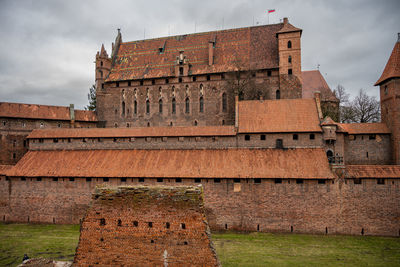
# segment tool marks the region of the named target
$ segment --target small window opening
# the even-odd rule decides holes
[[[25,177],[21,177],[20,181],[21,180],[22,181],[26,181],[26,178]],[[57,178],[53,178],[53,182],[54,180],[55,179],[59,180]]]
[[[69,177],[69,181],[73,182],[74,180],[75,182],[75,178],[71,177],[70,179]]]
[[[294,230],[292,225],[290,228],[292,234]]]
[[[276,139],[276,148],[281,149],[283,148],[283,139]]]
[[[223,112],[227,112],[227,98],[226,93],[223,93],[222,96],[222,110]]]
[[[245,141],[250,141],[250,135],[246,134],[248,135],[245,135]]]
[[[170,223],[168,222],[166,222],[166,226],[165,224],[166,229],[170,229]]]
[[[361,179],[359,178],[355,178],[354,180],[354,184],[361,184]]]
[[[138,221],[133,221],[133,225],[134,227],[138,227]]]
[[[255,178],[254,181],[255,184],[261,184],[261,178]]]
[[[183,67],[179,67],[179,75],[181,75],[181,77],[184,73],[184,71]]]
[[[310,134],[309,136],[310,140],[314,140],[315,138],[315,134]]]
[[[296,179],[296,184],[303,184],[304,180],[302,179]]]
[[[137,114],[137,102],[135,99],[134,104],[134,114]]]
[[[260,227],[258,223],[257,226],[257,231],[260,231]]]
[[[201,179],[199,178],[195,178],[194,181],[196,183],[201,183]]]
[[[325,184],[326,182],[326,180],[324,179],[318,179],[318,184]]]
[[[119,140],[117,138],[113,138],[113,142],[117,142]]]
[[[265,141],[266,140],[266,136],[267,135],[263,134],[261,135],[260,136],[260,140]]]
[[[207,75],[207,81],[210,81],[210,75]]]
[[[53,177],[53,179],[52,180],[56,182],[59,180],[57,177]]]
[[[387,95],[388,93],[388,88],[386,85],[384,88],[384,94]]]
[[[288,61],[288,63],[292,63],[292,58],[289,54]]]
[[[214,178],[214,183],[220,183],[221,181],[221,179],[219,178]]]
[[[120,181],[123,182],[127,182],[127,178],[120,178]]]
[[[369,135],[369,140],[375,140],[376,139],[376,135],[374,133],[373,135]]]
[[[153,222],[148,222],[148,227],[151,228],[153,227]]]
[[[138,181],[142,183],[143,183],[145,179],[143,178],[139,178]]]
[[[163,102],[161,98],[159,101],[159,113],[162,114],[163,112]]]
[[[292,69],[288,69],[288,75],[292,75]]]
[[[226,223],[225,225],[225,230],[229,229],[228,228],[228,225]]]
[[[100,65],[103,66],[103,61],[100,61]]]
[[[128,81],[128,87],[132,86],[131,85],[131,81]]]
[[[181,229],[186,229],[186,227],[185,223],[181,223]]]
[[[190,101],[188,97],[187,97],[185,101],[185,113],[187,113],[187,115],[190,111]]]
[[[196,76],[193,76],[192,79],[194,83],[197,79]]]
[[[152,83],[152,85],[155,85],[155,80],[153,78]]]
[[[202,96],[201,96],[199,100],[199,112],[202,113],[204,112],[204,100]]]
[[[288,48],[292,48],[292,42],[290,41],[288,41],[287,46]]]
[[[13,159],[16,159],[16,153],[13,153],[12,156]]]
[[[180,178],[176,178],[175,181],[177,183],[181,183],[182,181],[182,179]]]
[[[222,120],[222,125],[225,125],[225,120]]]
[[[178,80],[179,83],[182,83],[182,79],[181,76]]]
[[[233,179],[234,183],[240,183],[241,181],[241,179],[239,178],[235,178]]]
[[[281,98],[280,94],[280,90],[276,90],[276,99],[280,99]]]
[[[362,228],[361,233],[361,235],[364,235],[364,228]]]
[[[298,134],[293,134],[293,140],[298,140]]]
[[[221,74],[221,80],[224,80],[225,79],[225,75],[223,74]]]
[[[326,227],[325,230],[325,234],[328,234],[328,227]]]
[[[163,182],[163,178],[157,178],[157,182],[159,183]]]
[[[282,179],[280,178],[275,178],[274,180],[275,184],[281,184],[282,183]]]
[[[165,80],[166,85],[167,84],[169,83],[169,79],[167,77]]]
[[[378,178],[377,180],[377,184],[384,185],[385,183],[385,179],[381,178]]]
[[[188,242],[186,241],[184,241],[184,245],[188,245]]]
[[[103,180],[104,182],[108,182],[109,180],[109,178],[108,177],[104,177]]]
[[[116,87],[119,87],[119,82],[116,82]]]
[[[92,178],[86,178],[86,182],[91,182],[92,180]]]
[[[147,98],[146,103],[146,114],[150,114],[150,102]]]
[[[118,226],[122,226],[122,222],[121,219],[118,219]]]
[[[267,76],[270,77],[271,77],[272,72],[270,71],[272,70],[268,70],[267,72]]]
[[[366,153],[366,158],[370,157],[369,156],[369,153],[367,151]]]
[[[104,218],[101,218],[100,221],[100,226],[102,226],[106,225],[106,222]]]
[[[172,114],[176,114],[176,101],[174,97],[172,100]]]
[[[143,87],[144,82],[142,79],[140,82],[141,87],[142,85]]]
[[[151,243],[154,243],[154,240],[151,240]]]

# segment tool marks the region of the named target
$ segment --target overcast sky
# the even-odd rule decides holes
[[[0,101],[57,105],[68,105],[73,102],[77,108],[83,108],[87,103],[88,88],[94,83],[94,61],[96,53],[103,42],[109,54],[117,32],[117,28],[121,28],[123,41],[130,41],[149,38],[247,26],[255,24],[267,24],[268,19],[266,13],[267,9],[277,9],[270,15],[269,23],[278,23],[284,17],[288,17],[291,24],[303,29],[302,42],[302,70],[316,69],[319,63],[321,71],[332,89],[341,84],[354,96],[360,88],[366,89],[368,94],[378,96],[378,88],[373,86],[381,74],[400,32],[400,1],[396,0],[365,1],[357,0],[324,1],[318,0],[285,1],[249,0],[238,1],[230,0],[219,1],[215,0],[151,1],[84,1],[80,0],[44,1],[39,0],[23,1],[14,1],[0,0]]]

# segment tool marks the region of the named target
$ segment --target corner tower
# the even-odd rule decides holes
[[[302,84],[301,61],[301,38],[302,30],[293,26],[289,23],[288,18],[283,18],[283,27],[275,34],[278,39],[279,70],[280,84],[280,91],[281,98],[302,98]]]
[[[380,86],[381,119],[381,121],[385,123],[391,131],[392,153],[393,163],[399,165],[400,163],[400,33],[398,33],[398,39],[394,47],[390,57],[379,80],[375,84],[375,86]]]

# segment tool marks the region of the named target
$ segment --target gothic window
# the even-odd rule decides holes
[[[161,98],[159,101],[159,113],[162,114],[163,112],[163,102]]]
[[[122,101],[122,116],[125,116],[125,103],[126,102]]]
[[[103,66],[103,62],[101,60],[100,65]]]
[[[146,101],[146,114],[150,114],[150,102],[148,98]]]
[[[287,46],[289,49],[292,48],[292,42],[290,41],[288,41]]]
[[[189,113],[190,111],[190,101],[188,97],[187,97],[185,101],[185,113]]]
[[[199,102],[199,112],[202,113],[204,112],[204,101],[203,97],[200,97]]]
[[[137,114],[137,102],[135,99],[134,104],[134,114]]]
[[[280,99],[280,90],[276,90],[276,99]]]
[[[292,63],[292,58],[289,54],[288,61],[288,63]]]
[[[223,93],[222,96],[222,110],[223,112],[227,112],[227,100],[226,93]]]
[[[176,101],[174,97],[172,100],[172,114],[176,114]]]

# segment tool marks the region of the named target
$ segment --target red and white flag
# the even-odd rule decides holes
[[[270,9],[269,8],[268,13],[271,13],[275,12],[275,9]]]

